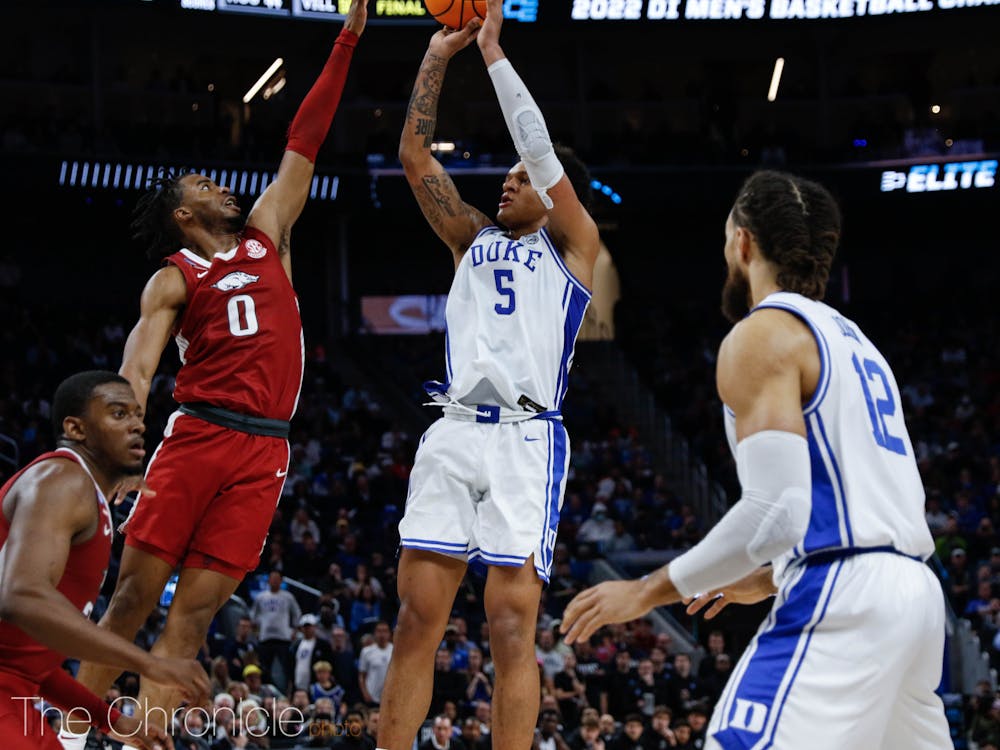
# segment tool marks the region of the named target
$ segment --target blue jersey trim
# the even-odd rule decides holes
[[[801,548],[807,553],[815,550],[844,545],[840,530],[840,511],[833,485],[833,481],[827,469],[815,429],[809,419],[807,423],[807,440],[810,458],[811,476],[811,507],[809,523]]]
[[[548,479],[546,490],[546,505],[545,522],[540,543],[541,565],[545,570],[546,580],[551,569],[553,554],[560,516],[560,502],[566,473],[565,468],[568,449],[566,429],[561,424],[557,425],[553,422],[549,422],[549,439],[550,453]]]
[[[461,543],[457,542],[453,543],[440,540],[435,540],[416,538],[405,538],[401,539],[401,543],[410,543],[431,544],[443,547],[453,547],[458,548],[464,553],[468,548],[468,542],[463,542]]]
[[[818,411],[813,415],[819,428],[819,433],[826,448],[835,476],[841,500],[840,504],[842,509],[847,537],[847,544],[850,548],[854,546],[854,541],[850,518],[847,498],[841,474],[834,450],[831,445],[825,429],[825,425],[819,412]]]
[[[559,252],[555,247],[546,229],[543,226],[538,232],[549,249],[558,266],[573,284],[590,299],[593,293],[571,273],[566,265],[564,260]]]
[[[568,306],[565,310],[563,350],[557,378],[556,391],[556,410],[560,409],[568,387],[568,373],[571,366],[576,340],[583,322],[587,307],[589,303],[589,296],[583,297],[575,288],[569,299]]]
[[[736,685],[723,706],[722,729],[712,736],[725,750],[747,750],[758,746],[762,740],[766,740],[765,748],[771,746],[781,712],[807,653],[812,634],[825,615],[834,587],[830,585],[824,598],[824,589],[830,576],[831,565],[807,568],[791,587],[785,602],[774,608],[769,627],[755,638],[754,651]],[[767,706],[769,720],[772,711],[778,711],[773,721],[768,721],[756,732],[732,725],[732,702],[739,699]],[[785,677],[790,674],[791,679],[783,694],[779,696]],[[801,652],[796,653],[805,638]],[[839,574],[840,562],[835,568]]]
[[[831,360],[829,347],[823,334],[820,330],[803,311],[791,305],[780,302],[765,302],[752,309],[749,314],[761,309],[779,309],[791,313],[803,321],[810,329],[816,341],[820,357],[821,371],[816,389],[811,399],[803,408],[803,414],[809,414],[817,409],[824,399],[829,387],[831,379]]]
[[[837,561],[835,571],[819,616],[809,629],[805,644],[803,648],[789,684],[780,702],[769,738],[764,750],[773,747],[775,737],[782,713],[788,697],[793,688],[809,647],[813,635],[816,629],[824,619],[838,579],[843,566],[843,561]],[[828,576],[829,570],[823,576],[824,583]]]

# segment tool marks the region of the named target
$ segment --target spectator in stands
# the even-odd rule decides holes
[[[473,646],[468,651],[468,663],[467,667],[468,681],[466,689],[466,699],[469,705],[473,705],[479,701],[491,701],[493,692],[493,683],[484,671],[484,661],[482,651]]]
[[[614,521],[614,532],[610,539],[606,540],[603,545],[603,551],[605,555],[612,555],[616,553],[629,552],[636,550],[637,546],[635,539],[627,530],[625,522],[619,518]]]
[[[556,649],[555,638],[550,628],[538,629],[536,640],[535,655],[542,667],[546,683],[550,682],[556,674],[562,671],[564,667],[564,656]]]
[[[431,737],[419,744],[419,750],[467,750],[461,739],[453,737],[452,732],[452,723],[450,718],[442,713],[434,717]]]
[[[431,706],[430,713],[442,713],[445,703],[449,701],[458,704],[465,698],[467,679],[465,675],[452,669],[451,654],[446,647],[442,647],[437,650],[435,657]]]
[[[317,629],[317,638],[324,641],[329,644],[333,643],[333,633],[336,628],[344,629],[345,625],[343,618],[340,614],[340,603],[331,593],[323,596],[320,601]]]
[[[645,750],[642,740],[644,729],[643,719],[641,715],[636,713],[632,713],[625,716],[622,730],[616,738],[609,746],[609,750]]]
[[[538,720],[538,726],[533,737],[532,750],[570,750],[568,745],[560,732],[560,714],[554,710],[542,710]]]
[[[949,516],[941,507],[941,502],[940,491],[935,489],[928,489],[926,494],[925,509],[925,518],[932,534],[936,537],[945,532]]]
[[[359,709],[352,709],[347,712],[344,719],[342,731],[335,738],[330,746],[342,750],[375,750],[375,740],[365,732],[365,713]]]
[[[336,716],[340,716],[344,705],[345,691],[344,687],[338,684],[332,675],[332,666],[329,662],[321,660],[316,662],[312,668],[316,680],[309,685],[309,700],[314,703],[321,698],[328,698],[332,702]]]
[[[662,705],[655,707],[650,725],[643,737],[643,745],[646,750],[668,750],[676,745],[677,739],[670,727],[672,719],[672,714],[668,706]]]
[[[948,578],[946,584],[946,591],[953,607],[957,611],[964,611],[971,591],[971,577],[967,565],[967,554],[965,549],[961,547],[955,547],[950,554],[947,569]]]
[[[579,736],[576,739],[575,743],[570,746],[572,750],[606,750],[605,744],[600,732],[600,726],[598,718],[591,715],[587,715],[582,719]]]
[[[725,653],[720,653],[713,658],[708,656],[703,659],[703,663],[708,660],[712,665],[712,669],[706,673],[704,678],[698,677],[702,683],[706,693],[713,703],[718,700],[731,674],[733,665],[731,657]]]
[[[626,650],[620,650],[614,656],[614,669],[608,676],[607,690],[608,694],[608,711],[614,716],[622,716],[638,711],[638,697],[636,693],[637,679],[633,670],[630,653]]]
[[[557,699],[564,732],[578,728],[581,709],[586,705],[586,687],[583,680],[577,673],[576,668],[577,664],[575,652],[571,650],[564,656],[563,669],[552,677],[553,695]]]
[[[634,681],[636,693],[638,695],[637,706],[644,717],[651,718],[655,707],[666,702],[669,697],[669,691],[667,683],[663,680],[657,678],[652,660],[646,658],[640,660],[636,670],[635,681]]]
[[[303,544],[303,533],[309,533],[318,543],[320,539],[320,531],[318,526],[311,516],[308,508],[304,506],[297,509],[293,518],[290,524],[289,530],[291,539],[294,544]]]
[[[262,705],[266,697],[276,698],[282,695],[281,691],[274,685],[270,683],[264,683],[262,669],[256,665],[251,664],[244,668],[243,679],[245,686],[246,695],[241,695],[241,701],[249,698],[254,700],[258,705]]]
[[[615,531],[614,522],[608,517],[606,504],[599,500],[593,504],[590,517],[580,525],[576,535],[577,541],[594,543],[600,547],[614,536]]]
[[[692,730],[690,725],[685,719],[680,719],[674,725],[673,730],[676,740],[676,750],[697,750],[692,740]]]
[[[723,632],[717,629],[711,631],[708,635],[706,646],[706,653],[699,666],[698,675],[699,679],[706,680],[713,674],[715,666],[715,657],[725,652],[725,638]]]
[[[358,665],[349,639],[346,630],[342,627],[335,627],[332,632],[332,656],[330,660],[333,667],[333,674],[338,683],[344,686],[347,692],[347,700],[352,704],[359,700],[364,700],[359,688],[358,671]]]
[[[461,738],[463,743],[468,750],[491,750],[491,743],[488,735],[484,737],[481,731],[480,724],[474,716],[470,716],[463,720]]]
[[[474,711],[474,715],[480,726],[480,732],[484,738],[490,738],[492,726],[492,711],[490,702],[481,701],[476,704]]]
[[[380,581],[372,576],[366,563],[360,561],[356,567],[355,577],[344,580],[348,590],[353,597],[358,598],[362,596],[364,586],[368,585],[371,587],[374,597],[381,602],[385,597],[385,592]]]
[[[943,531],[935,543],[935,549],[938,556],[943,561],[947,562],[953,549],[958,548],[965,550],[968,546],[967,540],[959,531],[957,515],[953,510],[948,518]]]
[[[608,677],[604,664],[597,658],[593,646],[593,639],[580,641],[573,645],[577,660],[576,673],[584,680],[586,693],[586,703],[601,712],[606,712],[608,708]]]
[[[350,618],[350,628],[352,633],[357,635],[363,632],[369,632],[371,627],[381,619],[381,602],[376,598],[372,586],[367,583],[362,586],[358,597],[353,601]]]
[[[460,633],[460,628],[458,622],[452,621],[445,627],[443,645],[451,654],[451,670],[465,672],[468,670],[468,662],[469,652],[467,643]],[[466,625],[463,619],[462,626]],[[462,618],[454,618],[457,620]]]
[[[292,643],[291,648],[293,663],[293,686],[288,692],[294,689],[304,689],[309,687],[312,679],[316,663],[322,661],[329,664],[333,658],[333,652],[329,644],[321,640],[317,636],[318,617],[314,614],[304,614],[299,621],[301,636]]]
[[[612,744],[619,734],[619,727],[614,717],[608,713],[604,713],[599,718],[600,735],[606,746],[610,748]]]
[[[374,631],[374,643],[362,649],[358,664],[358,682],[364,702],[370,706],[376,705],[380,702],[386,674],[392,654],[391,631],[387,622],[381,621],[376,624]]]
[[[299,605],[292,594],[282,589],[283,577],[279,571],[273,570],[268,577],[268,590],[259,593],[252,606],[250,614],[258,631],[259,643],[260,666],[267,674],[271,682],[278,684],[285,684],[292,679],[292,662],[290,648],[294,630],[294,624],[298,622],[302,615]],[[278,662],[278,671],[274,671],[274,663]]]
[[[339,734],[336,724],[335,708],[331,700],[327,698],[320,698],[315,704],[311,719],[308,724],[306,734],[310,739],[308,747],[329,747],[332,739]]]
[[[705,742],[709,715],[709,711],[705,703],[697,702],[691,706],[688,712],[687,721],[691,729],[691,736],[690,741],[693,746],[697,748],[702,748]]]
[[[691,671],[691,661],[689,655],[682,653],[677,653],[674,658],[674,672],[670,685],[671,695],[670,704],[677,715],[686,715],[693,704],[708,696],[703,685]]]

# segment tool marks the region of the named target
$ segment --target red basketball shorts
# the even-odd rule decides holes
[[[58,731],[51,728],[43,717],[34,707],[39,695],[37,684],[12,674],[0,671],[0,736],[4,750],[62,750],[62,746],[58,739]]]
[[[163,440],[154,453],[146,472],[146,483],[157,495],[140,496],[122,529],[126,534],[126,544],[150,553],[175,566],[214,570],[239,580],[256,567],[285,481],[289,463],[289,445],[285,439],[250,434],[211,424],[195,417],[177,412],[169,419]]]

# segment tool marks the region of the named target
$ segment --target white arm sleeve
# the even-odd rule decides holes
[[[533,187],[539,194],[546,208],[551,209],[553,204],[546,191],[557,183],[564,175],[564,168],[555,153],[542,114],[525,85],[507,58],[502,58],[489,66],[488,71],[494,86],[500,106],[517,151],[524,164]]]
[[[685,597],[721,588],[740,579],[762,564],[784,553],[802,540],[807,530],[811,511],[811,473],[808,446],[804,437],[784,431],[762,431],[746,438],[737,445],[737,468],[743,492],[741,498],[696,546],[671,562],[668,567],[669,576],[679,592]]]

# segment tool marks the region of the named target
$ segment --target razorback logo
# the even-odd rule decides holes
[[[243,288],[258,281],[261,276],[249,274],[241,271],[235,271],[228,274],[213,285],[212,287],[224,292]]]

